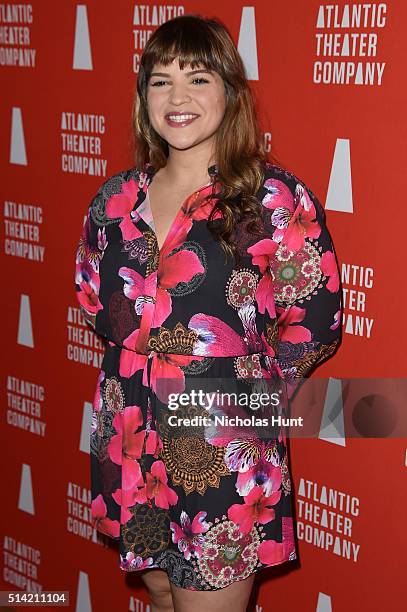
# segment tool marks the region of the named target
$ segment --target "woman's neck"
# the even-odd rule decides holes
[[[166,166],[160,169],[161,177],[175,186],[186,187],[193,185],[199,185],[204,184],[209,181],[208,168],[215,164],[214,157],[210,150],[194,151],[190,149],[182,151],[169,148],[171,149],[168,157]]]

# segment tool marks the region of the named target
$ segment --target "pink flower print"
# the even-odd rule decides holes
[[[137,198],[138,186],[134,179],[132,179],[122,184],[122,193],[113,195],[106,204],[106,214],[108,218],[113,219],[119,217],[123,217],[123,219],[119,226],[121,230],[123,239],[126,241],[135,239],[143,235],[134,224],[132,220],[137,220],[141,217],[133,210]]]
[[[85,270],[88,276],[92,276],[94,274],[99,275],[99,266],[105,250],[108,245],[105,229],[105,227],[97,229],[97,247],[93,245],[94,239],[92,236],[91,213],[89,210],[88,216],[84,225],[79,243],[76,256],[76,263],[80,265],[78,270]]]
[[[277,310],[279,314],[278,322],[279,338],[282,341],[290,342],[294,344],[302,342],[306,342],[311,340],[311,331],[305,327],[294,324],[303,320],[307,310],[294,306],[289,306],[286,310],[279,308]]]
[[[153,558],[149,557],[144,560],[141,556],[137,555],[130,551],[125,556],[121,554],[120,563],[120,569],[127,571],[131,571],[144,569],[153,566]]]
[[[207,514],[206,512],[201,511],[196,514],[192,522],[188,515],[185,511],[182,511],[180,517],[180,526],[174,522],[170,522],[170,528],[172,531],[172,539],[174,543],[178,544],[178,548],[184,555],[185,559],[189,560],[193,554],[199,558],[202,553],[202,546],[205,540],[204,534],[209,528],[208,523],[204,520]]]
[[[101,396],[100,390],[101,386],[102,383],[105,378],[105,371],[101,369],[99,372],[98,378],[95,390],[93,402],[93,410],[97,412],[101,410],[103,404],[103,400]]]
[[[173,288],[180,282],[187,282],[197,274],[205,271],[198,257],[193,251],[181,250],[170,256],[165,256],[161,253],[158,271],[158,275],[155,310],[153,318],[152,327],[159,327],[168,317],[172,310],[172,301],[171,296],[167,290]]]
[[[195,253],[184,250],[178,252],[162,261],[158,269],[158,273],[154,272],[145,278],[130,268],[124,267],[119,268],[119,275],[124,279],[125,283],[123,290],[126,296],[130,299],[135,300],[135,309],[138,314],[142,314],[144,308],[154,305],[154,310],[152,322],[152,327],[159,327],[168,317],[172,310],[172,302],[171,297],[167,290],[174,287],[180,282],[187,282],[198,273],[203,273],[204,269]]]
[[[92,500],[91,506],[92,524],[98,531],[107,535],[115,538],[119,537],[120,531],[120,523],[116,520],[112,520],[106,516],[107,514],[107,507],[101,493],[94,500]]]
[[[257,286],[256,293],[256,300],[258,304],[259,313],[263,313],[267,310],[271,318],[275,318],[276,314],[275,309],[274,296],[273,281],[270,267],[272,258],[274,258],[279,245],[271,239],[264,239],[259,241],[246,251],[252,255],[252,264],[258,266],[260,271],[263,275]]]
[[[126,339],[124,341],[124,346],[130,349],[129,350],[123,349],[121,350],[119,367],[119,373],[121,377],[128,378],[134,375],[134,373],[145,368],[148,358],[148,354],[138,354],[134,349],[135,345],[140,333],[139,328]],[[143,379],[142,384],[147,386],[147,373],[143,374]]]
[[[339,276],[335,258],[333,251],[327,251],[322,254],[321,261],[321,270],[325,276],[330,277],[328,282],[325,287],[332,293],[336,293],[339,289]]]
[[[164,509],[168,509],[170,505],[175,505],[178,500],[178,496],[175,491],[170,488],[167,484],[168,479],[163,461],[159,460],[154,462],[151,467],[151,471],[146,473],[147,487],[147,496],[149,500],[154,499],[156,506]]]
[[[150,376],[151,387],[158,399],[163,403],[168,403],[168,393],[181,393],[185,387],[185,377],[181,366],[189,365],[191,361],[203,359],[202,357],[162,353],[154,352],[151,357],[152,361]],[[142,385],[149,386],[147,378],[147,364],[149,357],[147,354],[138,354],[131,350],[122,349],[121,353],[119,370],[120,376],[127,377],[131,377],[137,370],[143,370]],[[124,343],[126,347],[127,340],[134,340],[140,330],[136,330]]]
[[[270,270],[270,262],[271,258],[274,258],[279,245],[274,241],[267,238],[258,241],[252,246],[247,249],[247,252],[252,255],[252,264],[258,266],[261,273],[263,274]]]
[[[284,560],[284,548],[283,544],[278,542],[274,540],[266,540],[261,543],[258,549],[258,555],[259,559],[263,564],[268,566],[273,565],[280,563]]]
[[[297,184],[295,196],[295,211],[291,218],[282,238],[281,243],[286,245],[293,252],[300,250],[305,245],[305,238],[318,238],[321,232],[321,228],[315,218],[316,214],[315,207],[306,190],[299,184]]]
[[[160,262],[159,267],[164,266],[164,261],[175,248],[183,244],[187,236],[193,225],[193,221],[207,219],[211,211],[215,204],[215,199],[208,200],[207,197],[212,191],[216,192],[220,190],[220,186],[216,188],[212,185],[210,185],[193,193],[182,205],[177,214],[165,240],[160,250]],[[220,212],[218,211],[213,218],[219,218]]]
[[[261,563],[268,566],[278,564],[288,559],[292,559],[296,558],[294,534],[292,517],[282,517],[282,533],[283,541],[282,543],[272,540],[263,541],[258,548],[258,556]]]
[[[191,317],[187,327],[196,331],[198,335],[198,339],[194,347],[194,351],[196,355],[227,356],[236,356],[247,354],[247,347],[243,337],[242,337],[219,318],[201,313],[197,313]]]
[[[99,274],[96,273],[88,261],[84,261],[76,265],[76,282],[79,286],[80,290],[77,294],[77,298],[84,312],[86,319],[86,315],[95,316],[99,310],[103,310],[103,306],[100,301],[98,295],[99,294],[100,280]]]
[[[341,315],[342,311],[340,308],[334,315],[334,322],[330,327],[331,330],[334,330],[338,328],[341,322]]]
[[[228,518],[237,524],[241,532],[245,535],[249,533],[253,527],[254,523],[266,524],[275,518],[275,511],[271,506],[277,504],[281,496],[281,491],[275,491],[272,495],[265,497],[262,486],[255,486],[248,495],[244,497],[244,504],[233,504],[228,510]]]
[[[151,273],[145,278],[137,272],[127,267],[120,267],[118,274],[124,281],[123,291],[126,297],[135,301],[135,310],[138,315],[142,315],[145,304],[149,302],[154,302],[154,297],[156,286],[156,272]]]
[[[147,497],[146,486],[140,469],[138,479],[134,484],[132,488],[127,490],[117,489],[112,493],[112,497],[117,504],[121,507],[121,511],[120,524],[126,524],[133,516],[129,509],[131,507],[138,503],[143,504],[147,502]]]
[[[236,488],[239,494],[243,496],[246,495],[256,486],[262,487],[265,495],[269,495],[274,491],[278,490],[282,482],[281,473],[281,468],[272,464],[263,457],[261,457],[253,466],[246,471],[239,472],[236,484]]]
[[[105,249],[107,248],[108,244],[107,240],[105,227],[101,228],[99,228],[97,234],[99,255],[97,263],[97,270],[95,271],[99,272],[99,260],[101,257]]]
[[[271,318],[274,319],[276,315],[274,296],[274,290],[272,278],[270,272],[266,272],[263,276],[259,282],[256,291],[256,300],[258,305],[258,309],[261,314],[265,313],[266,309]]]
[[[125,282],[123,287],[123,291],[126,297],[132,300],[137,300],[143,293],[144,288],[147,283],[148,286],[148,276],[145,278],[135,271],[130,268],[122,266],[124,267],[120,267],[118,274]],[[140,312],[137,314],[141,314]]]
[[[266,442],[250,435],[250,430],[246,438],[236,438],[228,443],[225,454],[225,463],[230,471],[239,471],[236,483],[236,489],[241,496],[248,495],[252,488],[256,486],[261,486],[266,496],[279,489],[282,481],[281,475],[280,460],[276,444],[272,441]]]
[[[185,387],[185,379],[184,372],[181,367],[189,365],[194,360],[200,360],[200,357],[183,355],[160,353],[154,353],[152,357],[152,362],[150,376],[151,386],[158,399],[165,404],[168,402],[168,395],[171,393],[181,393]]]
[[[124,490],[132,488],[140,479],[140,466],[137,460],[141,457],[145,434],[145,431],[134,432],[143,424],[143,418],[141,410],[138,406],[127,406],[123,412],[117,412],[113,419],[112,424],[117,433],[111,439],[108,445],[108,451],[110,459],[115,463],[122,466],[122,485]]]
[[[294,210],[294,200],[293,195],[289,187],[282,182],[273,178],[269,178],[264,184],[268,192],[262,200],[262,205],[267,208],[272,210],[271,221],[272,226],[276,228],[273,233],[273,241],[280,243]]]
[[[291,191],[288,186],[278,179],[270,178],[264,182],[264,187],[268,190],[262,201],[262,205],[270,209],[288,209],[291,213],[293,210],[293,196]]]

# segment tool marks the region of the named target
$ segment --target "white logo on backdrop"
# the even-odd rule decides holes
[[[22,467],[19,496],[18,505],[18,509],[19,509],[35,516],[32,482],[31,471],[31,466],[27,464],[23,464]]]
[[[374,272],[373,268],[351,263],[341,262],[341,273],[343,301],[343,320],[344,332],[352,335],[371,338],[374,319],[370,318],[366,315],[366,307],[368,304],[369,290],[373,289],[374,279]]]
[[[90,436],[91,430],[92,410],[93,408],[92,403],[84,401],[81,430],[79,449],[80,450],[89,454],[90,452]]]
[[[134,8],[132,24],[133,25],[132,34],[133,39],[132,43],[133,53],[133,72],[138,74],[140,65],[141,54],[154,29],[167,21],[185,13],[185,9],[183,5],[158,5],[160,6],[141,5],[135,4]]]
[[[353,213],[352,179],[351,172],[350,145],[349,139],[337,139],[334,154],[329,181],[325,207],[326,210],[333,210],[343,212]]]
[[[92,612],[92,607],[91,603],[89,585],[89,581],[88,574],[84,572],[80,571],[79,575],[77,596],[75,612]]]
[[[146,604],[142,601],[132,596],[131,595],[129,604],[129,608],[128,608],[130,612],[150,612],[151,609],[149,604]]]
[[[332,612],[332,610],[331,597],[325,593],[319,592],[317,605],[316,612]]]
[[[45,395],[45,391],[43,386],[8,375],[7,378],[7,404],[6,421],[9,425],[23,429],[29,432],[43,437],[45,436],[46,422],[41,419]]]
[[[360,3],[340,5],[330,3],[320,5],[318,11],[315,36],[316,46],[315,53],[318,60],[314,61],[313,74],[313,83],[318,84],[361,85],[381,85],[383,81],[383,75],[386,63],[376,61],[380,47],[379,33],[385,28],[387,20],[387,3]],[[324,29],[329,30],[324,32],[318,31]]]
[[[43,221],[43,214],[42,207],[30,204],[19,203],[8,200],[4,200],[4,225],[5,231],[4,250],[5,254],[12,256],[19,257],[42,263],[44,261],[45,247],[40,244],[40,228]]]
[[[23,67],[34,68],[36,63],[36,49],[31,48],[31,27],[33,23],[33,10],[31,4],[0,4],[0,44],[5,46],[0,46],[0,65],[4,66]]]
[[[346,446],[346,442],[344,428],[343,403],[342,392],[342,384],[341,379],[329,378],[322,417],[319,435],[319,439],[342,446]]]
[[[11,133],[10,152],[10,163],[22,165],[27,165],[27,160],[25,143],[23,125],[21,108],[17,107],[13,107],[12,110]]]
[[[76,15],[75,32],[74,46],[73,69],[80,70],[93,70],[91,48],[87,13],[87,9],[86,5],[77,5]]]
[[[28,295],[21,295],[20,304],[19,319],[17,341],[18,344],[32,348],[34,348],[33,332],[31,316],[30,304],[30,300]]]
[[[107,159],[102,157],[103,137],[106,133],[106,120],[104,115],[90,113],[63,111],[61,115],[61,142],[62,146],[61,165],[62,171],[69,173],[86,174],[93,176],[101,176],[105,177],[107,172]]]
[[[297,509],[297,533],[298,539],[338,556],[355,563],[358,561],[361,545],[354,540],[355,521],[360,515],[360,502],[359,498],[342,490],[331,487],[306,477],[299,477],[298,482]]]
[[[259,80],[257,46],[256,36],[255,13],[254,7],[243,7],[240,28],[238,44],[238,51],[242,58],[246,71],[246,75],[249,80]]]

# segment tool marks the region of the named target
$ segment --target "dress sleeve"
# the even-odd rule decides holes
[[[340,344],[342,337],[342,290],[338,263],[332,240],[326,225],[325,211],[316,197],[299,179],[296,183],[292,209],[286,217],[286,222],[277,224],[276,237],[279,244],[279,251],[276,274],[280,274],[280,281],[276,278],[274,299],[276,307],[278,338],[276,358],[287,385],[288,398],[292,398],[306,377],[319,365],[332,356]],[[290,277],[296,280],[290,284]]]
[[[107,245],[105,226],[101,227],[96,224],[92,216],[92,206],[97,197],[96,195],[88,208],[76,252],[75,279],[76,295],[80,308],[85,320],[93,329],[97,331],[96,321],[98,312],[104,308],[99,299],[100,279],[100,264]]]

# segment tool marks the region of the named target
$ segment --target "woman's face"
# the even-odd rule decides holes
[[[226,95],[223,81],[218,73],[206,71],[202,65],[193,69],[185,64],[182,71],[179,66],[178,57],[168,67],[157,63],[154,67],[147,88],[147,102],[150,121],[156,132],[173,148],[184,150],[206,142],[210,145],[214,135],[222,121],[225,112],[226,102]]]

